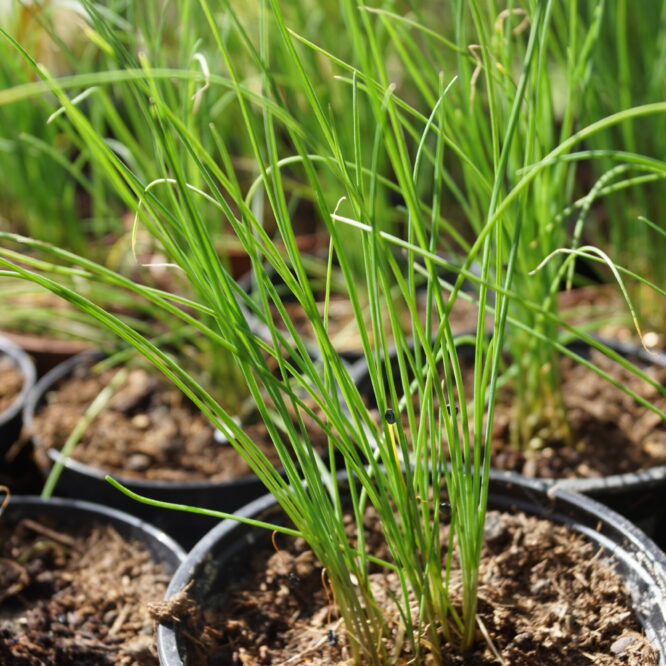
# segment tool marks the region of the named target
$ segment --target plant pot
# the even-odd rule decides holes
[[[568,526],[610,557],[631,598],[636,616],[654,647],[659,651],[661,665],[666,663],[666,606],[663,592],[666,587],[666,556],[640,531],[626,519],[587,497],[561,488],[548,494],[538,482],[507,472],[492,472],[488,508],[510,512],[519,511]],[[227,519],[217,526],[193,548],[174,576],[167,591],[167,600],[190,584],[189,597],[203,605],[214,595],[219,600],[230,587],[236,587],[248,569],[248,563],[257,549],[257,542],[261,537],[266,544],[266,531]],[[161,623],[158,628],[158,650],[162,666],[183,666],[188,663],[187,647],[178,630]],[[237,515],[276,522],[281,513],[273,497],[266,495],[240,510]]]
[[[40,377],[57,365],[70,358],[89,349],[86,343],[74,340],[61,339],[52,337],[5,331],[3,335],[25,350],[34,361],[35,367]]]
[[[215,525],[216,519],[212,517],[164,509],[137,502],[122,494],[105,481],[106,471],[69,457],[65,462],[56,490],[58,495],[96,501],[137,516],[155,525],[172,536],[188,549]],[[189,480],[185,481],[146,479],[134,478],[113,473],[114,478],[133,491],[153,499],[222,511],[230,513],[265,493],[265,487],[253,473],[228,481]],[[102,353],[84,353],[61,364],[39,380],[26,402],[24,418],[28,430],[47,393],[60,381],[71,375],[80,364],[103,358]],[[59,452],[48,448],[48,454],[36,456],[38,464],[44,476],[59,458]],[[32,436],[36,451],[40,450],[39,438]]]
[[[1,515],[3,520],[8,519],[14,521],[26,518],[44,517],[53,522],[61,529],[76,529],[96,521],[111,525],[124,537],[138,540],[147,547],[156,562],[163,564],[168,573],[174,572],[186,558],[185,552],[171,537],[151,524],[132,515],[101,504],[81,500],[56,497],[46,499],[36,496],[26,496],[14,495]]]
[[[130,515],[98,504],[71,499],[53,498],[46,500],[36,496],[12,496],[6,508],[0,514],[0,521],[13,523],[23,519],[29,519],[36,523],[45,519],[53,530],[64,533],[63,538],[71,534],[94,525],[110,526],[125,539],[138,542],[147,550],[153,563],[160,564],[168,575],[172,574],[184,559],[186,553],[167,535],[153,526]],[[57,539],[46,532],[42,540],[45,544],[54,542],[48,539]],[[63,614],[63,619],[57,618],[60,623],[70,624],[69,613]],[[87,643],[92,636],[81,633],[81,643]],[[60,633],[55,625],[47,627],[47,631]],[[41,598],[34,608],[40,608],[42,603]],[[141,642],[141,637],[137,632],[137,641]],[[126,565],[125,561],[118,564],[122,567]],[[48,615],[48,611],[40,611]],[[68,663],[84,663],[78,661]],[[106,546],[106,540],[101,545]]]
[[[592,497],[628,518],[654,539],[663,549],[666,545],[666,507],[664,501],[666,497],[666,465],[659,465],[646,470],[597,478],[562,479],[555,482],[547,481],[550,486],[557,485]],[[604,344],[624,356],[633,357],[642,362],[659,366],[666,367],[666,354],[661,352],[648,353],[643,349],[632,343],[602,339]],[[573,350],[582,356],[589,354],[589,346],[579,341],[569,345]]]
[[[616,474],[594,478],[549,478],[537,477],[533,479],[545,489],[555,486],[586,494],[617,511],[635,523],[661,546],[666,546],[666,492],[666,465],[658,465],[648,469],[630,473]],[[597,338],[617,353],[635,358],[643,363],[666,367],[666,354],[656,353],[646,353],[643,349],[631,344]],[[372,404],[371,386],[364,359],[350,368],[352,377],[360,391]],[[589,357],[591,350],[589,345],[581,341],[574,341],[567,346],[583,357]],[[461,358],[473,358],[473,345],[466,344],[459,347]],[[394,358],[394,351],[389,352]],[[394,364],[397,370],[397,360]]]
[[[22,411],[26,397],[35,383],[36,373],[33,363],[27,354],[19,347],[7,338],[0,337],[0,356],[7,356],[12,360],[14,365],[23,376],[23,383],[20,393],[6,409],[0,413],[0,457],[2,457],[9,448],[17,439],[21,429],[22,421]]]

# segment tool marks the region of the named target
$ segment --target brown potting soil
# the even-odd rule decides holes
[[[149,614],[148,603],[163,598],[169,578],[161,566],[153,562],[149,553],[141,543],[125,540],[110,526],[94,526],[74,534],[61,532],[47,523],[24,520],[13,526],[0,518],[0,663],[15,666],[150,666],[158,664],[155,635],[155,623]]]
[[[442,644],[445,665],[475,665],[504,663],[511,666],[612,664],[643,665],[658,664],[656,652],[645,637],[631,609],[631,601],[611,563],[592,544],[568,528],[519,513],[515,515],[489,511],[486,523],[486,538],[480,565],[478,618],[485,631],[478,631],[474,651],[460,658],[456,646]],[[349,646],[338,612],[322,585],[321,568],[302,539],[289,541],[280,536],[280,552],[273,551],[267,534],[265,551],[254,553],[249,578],[216,605],[202,608],[183,591],[171,600],[153,606],[155,616],[187,637],[189,664],[196,666],[219,664],[340,666],[352,664]],[[400,585],[395,573],[378,570],[370,575],[374,595],[386,620],[388,629],[387,654],[399,651],[399,666],[415,663],[393,595],[400,597]],[[454,605],[461,603],[461,572],[454,556],[450,588]],[[433,666],[436,662],[423,640],[419,664]],[[368,543],[382,542],[376,525],[371,523]],[[442,526],[442,543],[447,543],[448,527]],[[381,546],[375,554],[387,558],[386,548]]]
[[[10,407],[19,396],[23,387],[24,379],[23,374],[10,357],[6,355],[0,355],[0,414]]]
[[[175,480],[194,479],[227,480],[250,474],[249,466],[230,445],[214,442],[212,425],[179,390],[138,367],[132,372],[105,409],[87,430],[73,453],[77,460],[110,472],[136,478]],[[562,359],[563,394],[572,434],[571,441],[546,440],[542,448],[534,451],[518,450],[510,444],[510,426],[513,415],[510,390],[502,391],[496,408],[494,432],[494,467],[516,471],[531,477],[555,478],[596,477],[641,470],[666,463],[666,426],[658,416],[591,371],[569,359]],[[46,448],[60,449],[88,406],[114,374],[113,369],[96,377],[83,368],[46,395],[46,403],[37,413],[32,429],[43,455]],[[666,412],[666,397],[598,352],[593,352],[591,360],[619,382]],[[280,463],[263,423],[244,425],[247,432],[275,465]],[[651,365],[646,371],[656,381],[666,385],[666,369]],[[311,424],[313,445],[323,449],[325,442],[315,424]]]
[[[219,444],[214,438],[214,429],[211,423],[188,399],[181,391],[163,379],[141,368],[134,368],[113,396],[106,407],[89,426],[74,451],[73,458],[102,470],[128,477],[145,479],[226,481],[251,474],[250,467],[229,443]],[[88,367],[82,367],[47,393],[45,405],[38,409],[30,429],[35,440],[41,465],[49,464],[44,458],[47,448],[60,450],[90,404],[118,370],[108,370],[100,374],[93,374]],[[280,466],[279,457],[263,423],[243,425],[246,433],[276,466]],[[312,432],[311,443],[322,451],[326,444],[325,435],[304,413],[303,419]]]
[[[656,414],[592,371],[568,358],[561,360],[562,392],[571,433],[570,442],[545,439],[543,448],[527,452],[518,450],[509,443],[510,422],[513,417],[509,390],[498,403],[494,423],[494,451],[493,464],[495,468],[517,471],[527,476],[549,478],[599,477],[643,470],[666,463],[666,423]],[[621,384],[663,411],[666,411],[666,396],[601,353],[593,350],[590,360]],[[644,369],[648,375],[662,385],[666,385],[666,368],[653,365]]]
[[[558,307],[560,314],[566,322],[574,326],[580,326],[596,320],[595,329],[600,337],[640,344],[639,336],[632,322],[629,310],[619,288],[616,284],[601,284],[580,287],[558,292]],[[646,330],[642,333],[650,332]]]
[[[640,471],[666,464],[666,424],[659,416],[589,369],[564,356],[561,363],[562,393],[570,434],[566,440],[556,433],[547,432],[539,442],[539,447],[527,450],[514,446],[511,441],[511,426],[515,417],[513,392],[507,385],[499,391],[495,409],[492,448],[492,468],[513,471],[532,478],[598,478],[609,475]],[[653,387],[596,350],[592,350],[590,361],[612,378],[661,410],[666,412],[666,397]],[[666,368],[654,365],[647,367],[638,360],[638,364],[654,381],[666,386]],[[473,384],[473,370],[470,363],[463,359],[462,368],[464,385],[470,392]],[[407,417],[403,414],[403,422],[407,427]],[[382,416],[376,411],[376,420]],[[548,432],[548,421],[544,430]]]

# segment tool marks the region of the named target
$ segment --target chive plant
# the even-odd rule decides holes
[[[449,180],[455,180],[455,172],[460,169],[459,201],[475,231],[479,233],[505,193],[517,188],[526,167],[540,161],[573,133],[578,117],[578,109],[589,74],[588,60],[598,32],[598,14],[585,24],[579,19],[575,3],[531,3],[528,9],[508,9],[498,13],[492,4],[473,2],[468,15],[458,5],[454,33],[458,53],[472,52],[472,59],[459,57],[459,84],[453,90],[455,103],[444,106],[448,112],[442,121],[469,159],[451,160]],[[510,303],[511,316],[526,326],[511,326],[507,332],[507,350],[513,364],[512,379],[514,414],[511,420],[511,441],[520,448],[540,448],[548,441],[568,441],[569,435],[560,388],[559,351],[552,344],[558,337],[557,292],[560,286],[559,267],[554,260],[534,275],[528,276],[544,257],[568,243],[566,226],[553,223],[557,214],[571,200],[575,185],[575,172],[572,164],[560,163],[536,175],[530,187],[521,190],[499,219],[505,242],[497,244],[497,255],[485,277],[511,262],[519,278],[513,283],[517,297]],[[515,64],[525,59],[531,47],[530,66],[516,86]],[[516,138],[508,148],[504,144],[502,128],[510,123]],[[503,181],[495,187],[491,177],[502,164]],[[542,24],[534,43],[535,21],[538,16]],[[527,304],[539,304],[537,311]]]
[[[136,283],[98,263],[41,240],[0,233],[0,240],[18,242],[30,253],[20,259],[0,247],[2,275],[31,281],[71,302],[141,353],[188,395],[230,440],[282,507],[292,526],[260,525],[305,539],[327,571],[354,664],[391,664],[406,654],[417,663],[430,659],[443,664],[446,652],[470,650],[475,640],[478,575],[488,494],[493,416],[507,324],[524,331],[531,326],[508,308],[514,300],[539,321],[555,321],[545,290],[532,302],[512,279],[523,268],[524,208],[555,190],[542,184],[556,178],[552,161],[569,153],[581,140],[625,119],[665,108],[631,110],[584,128],[543,152],[540,121],[549,115],[546,106],[525,126],[522,111],[537,102],[553,21],[551,3],[531,3],[525,26],[514,36],[515,24],[490,22],[481,2],[452,3],[453,41],[418,22],[426,19],[415,6],[416,19],[340,4],[353,48],[348,61],[335,55],[335,43],[321,45],[292,30],[278,0],[261,2],[250,31],[230,1],[220,15],[207,0],[198,3],[224,74],[157,68],[138,53],[121,68],[82,77],[54,78],[34,64],[42,83],[0,91],[2,107],[48,92],[57,98],[63,120],[80,139],[116,196],[135,212],[137,228],[150,232],[191,289],[187,296]],[[160,311],[173,332],[185,325],[206,341],[211,354],[230,353],[274,443],[284,469],[283,478],[209,389],[148,337],[108,311],[78,285],[89,283],[142,299]],[[83,108],[72,101],[86,87],[112,84],[133,100],[151,141],[143,146],[158,177],[148,179],[110,147]],[[258,185],[246,189],[217,129],[189,122],[191,109],[171,104],[169,89],[177,82],[209,86],[206,95],[233,95],[228,104],[242,121],[234,134],[242,134]],[[355,314],[380,418],[378,422],[355,386],[328,333],[328,308],[334,261]],[[328,260],[323,282],[325,309],[320,314],[304,257],[296,243],[286,166],[296,169],[329,236]],[[479,310],[472,385],[466,386],[448,314],[465,278],[477,285]],[[202,211],[213,207],[251,259],[258,298],[252,299],[237,285],[217,251],[216,237]],[[379,569],[398,578],[400,630],[384,616],[370,585],[370,573]],[[285,295],[270,278],[273,271],[310,319],[320,358],[315,364],[283,303]],[[389,555],[382,559],[366,549],[363,521],[368,506],[374,508]],[[448,300],[439,275],[452,264],[437,253],[445,241],[466,249]],[[409,83],[402,91],[393,86],[382,48],[389,42],[405,66]],[[305,415],[326,434],[331,455],[323,459],[310,445]],[[382,188],[401,193],[400,224],[383,216]],[[108,44],[117,44],[118,30],[87,2],[96,29]],[[446,194],[472,223],[465,236],[453,226],[444,204]],[[331,114],[326,102],[335,96],[328,86],[338,86],[352,97],[345,114]],[[339,79],[317,80],[307,65],[314,55],[327,61]],[[263,320],[270,333],[268,341],[253,334],[240,303]],[[443,49],[451,51],[454,68],[440,75],[436,65],[420,68]],[[425,317],[418,312],[414,286],[419,275],[428,280]],[[178,505],[178,497],[168,506],[231,519],[226,513]],[[474,28],[482,49],[468,52],[467,31]],[[461,588],[451,582],[454,553],[461,566]],[[397,316],[402,307],[410,314],[408,335]],[[450,520],[449,539],[441,539],[440,519]],[[358,247],[353,259],[347,251],[350,230]],[[396,348],[397,372],[388,357],[390,340]],[[356,530],[350,537],[344,526],[348,510]],[[259,78],[244,79],[248,59]],[[536,330],[540,343],[551,342],[550,333]],[[264,218],[271,217],[277,233],[267,233]],[[361,306],[365,298],[370,306],[370,327]],[[439,501],[443,495],[451,508],[444,516]],[[337,479],[340,470],[347,472],[346,490]],[[353,261],[365,268],[362,285]],[[478,260],[480,276],[469,269]],[[565,189],[565,170],[557,185]],[[286,330],[275,322],[276,310]]]
[[[95,168],[87,161],[85,148],[58,116],[52,116],[53,99],[30,99],[2,109],[0,120],[0,167],[3,173],[3,188],[0,197],[0,226],[5,229],[28,233],[73,249],[78,252],[89,252],[87,239],[101,235],[107,228],[113,206],[100,187]],[[0,26],[24,44],[37,60],[55,72],[63,73],[72,72],[75,66],[80,73],[94,70],[100,61],[99,50],[83,33],[84,19],[80,3],[27,3],[11,3],[0,19]],[[28,64],[4,38],[0,43],[0,86],[4,89],[32,82],[35,78]],[[89,105],[85,95],[79,103]]]
[[[600,62],[612,62],[604,49],[613,48],[602,26],[615,26],[621,32],[648,21],[646,16],[626,21],[603,3],[583,8],[576,2],[529,4],[524,8],[510,8],[500,11],[491,3],[454,3],[449,42],[396,13],[376,12],[387,26],[402,58],[404,70],[411,72],[425,101],[432,98],[437,80],[433,54],[444,53],[443,63],[455,63],[457,79],[442,107],[441,120],[450,148],[444,160],[441,177],[449,192],[440,217],[452,221],[462,215],[477,235],[481,235],[502,199],[510,195],[493,222],[502,228],[503,244],[498,242],[495,259],[484,276],[499,284],[503,266],[513,265],[516,275],[508,313],[517,323],[507,328],[506,349],[512,366],[509,371],[514,407],[510,434],[513,445],[529,451],[553,443],[573,444],[561,393],[558,290],[573,280],[573,260],[577,255],[610,266],[609,274],[619,279],[622,292],[627,273],[604,252],[582,245],[585,215],[622,170],[606,171],[587,192],[581,186],[582,176],[595,167],[596,152],[583,150],[559,156],[561,146],[581,142],[576,132],[587,121],[608,122],[609,128],[595,133],[589,141],[618,146],[636,124],[608,114],[626,111],[632,102],[641,103],[656,101],[663,78],[658,75],[663,63],[637,68],[654,84],[650,96],[627,98],[626,86],[610,85],[610,77],[596,77]],[[640,285],[646,284],[629,238],[639,238],[627,207],[615,207],[615,215],[627,253],[612,254],[615,260],[632,267]],[[650,158],[644,141],[627,159],[655,180],[663,178],[663,163]],[[646,128],[663,122],[663,108],[645,106]],[[530,66],[517,86],[516,65],[525,61],[529,48],[533,48]],[[505,151],[503,128],[511,125],[516,138]],[[648,196],[650,191],[638,178],[633,189],[640,196]],[[644,228],[651,238],[664,232],[645,220]],[[530,43],[537,15],[542,22],[536,44]],[[661,44],[662,31],[644,26],[656,43]],[[466,267],[474,250],[461,244]],[[414,46],[415,33],[430,47],[424,50]],[[504,181],[496,188],[493,180],[500,166]],[[665,292],[657,286],[651,294],[661,299]],[[609,104],[605,86],[613,89]],[[548,168],[532,168],[548,161]],[[652,286],[661,284],[655,275]],[[645,90],[637,81],[635,90]],[[530,187],[522,187],[529,177]]]
[[[587,223],[595,226],[589,234],[624,266],[630,268],[638,276],[628,276],[627,283],[638,318],[644,330],[661,335],[666,326],[666,317],[662,303],[666,279],[663,258],[666,248],[664,164],[664,117],[656,116],[639,123],[627,123],[590,141],[589,149],[598,156],[592,163],[590,177],[596,184],[596,219]],[[666,68],[666,2],[655,2],[648,13],[623,0],[615,3],[607,3],[600,29],[601,33],[593,64],[595,76],[589,79],[595,93],[589,97],[584,109],[586,117],[590,120],[605,116],[613,110],[658,102],[664,100]],[[582,6],[578,9],[584,16],[590,9]]]

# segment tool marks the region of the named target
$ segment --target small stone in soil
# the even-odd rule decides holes
[[[138,453],[131,455],[128,459],[127,464],[130,469],[137,472],[147,470],[151,463],[151,457],[145,454]]]

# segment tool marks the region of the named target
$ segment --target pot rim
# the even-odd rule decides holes
[[[6,410],[0,413],[0,427],[8,423],[21,413],[25,403],[36,381],[36,370],[33,361],[21,347],[6,337],[0,335],[0,353],[10,357],[23,376],[23,385],[19,394]]]
[[[539,482],[513,472],[491,470],[490,479],[489,509],[517,510],[572,527],[597,546],[604,548],[608,556],[618,563],[626,563],[631,570],[620,575],[626,588],[636,577],[658,590],[653,596],[663,624],[656,632],[651,625],[643,628],[659,653],[661,665],[666,664],[666,555],[657,545],[629,520],[592,498],[562,487],[545,488]],[[238,529],[256,529],[228,518],[213,528],[193,547],[172,577],[165,596],[166,601],[185,587],[205,561],[208,554],[218,542]],[[157,629],[158,652],[162,666],[183,666],[176,631],[160,622]],[[254,517],[277,505],[275,498],[266,494],[237,511],[236,515],[247,518]],[[632,596],[632,610],[639,610],[637,601]]]
[[[57,507],[67,511],[74,509],[88,513],[92,516],[100,516],[111,522],[120,523],[149,535],[151,539],[161,544],[173,553],[181,565],[185,560],[187,555],[183,548],[169,535],[152,524],[126,512],[89,501],[70,498],[54,497],[46,499],[36,495],[12,495],[8,504],[4,511],[11,512],[13,507],[33,507],[38,510],[42,507]]]

